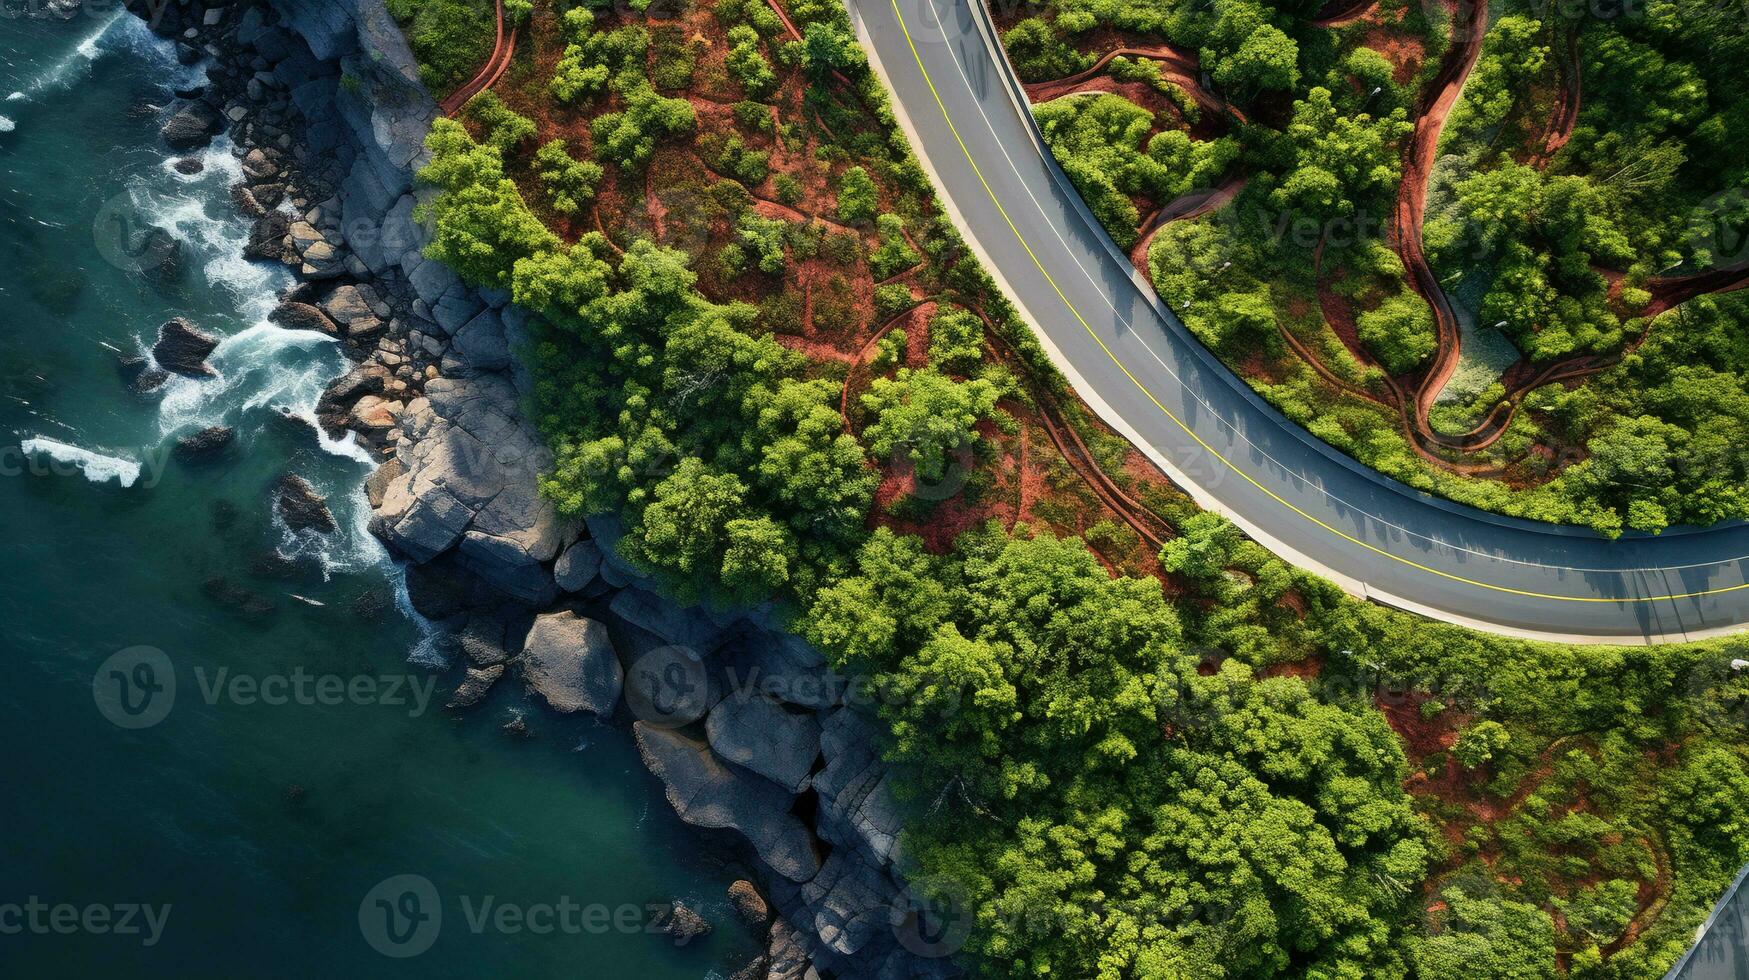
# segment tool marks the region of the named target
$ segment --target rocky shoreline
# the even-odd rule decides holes
[[[468,711],[501,685],[520,684],[542,711],[590,714],[631,727],[642,756],[682,820],[700,829],[702,840],[757,869],[758,887],[738,881],[729,897],[767,947],[735,980],[829,977],[944,977],[958,974],[940,941],[921,929],[900,868],[899,815],[871,725],[816,650],[774,627],[761,612],[682,608],[656,593],[613,549],[619,533],[613,518],[565,521],[537,492],[551,455],[520,408],[531,382],[514,356],[528,318],[503,295],[473,290],[421,252],[426,238],[413,215],[423,192],[412,181],[437,107],[422,86],[406,43],[380,0],[143,0],[129,4],[190,63],[209,60],[209,86],[183,92],[165,112],[163,138],[176,153],[195,152],[223,133],[233,141],[245,174],[232,200],[255,223],[247,253],[256,260],[283,262],[298,279],[271,317],[284,328],[319,330],[340,342],[355,366],[325,392],[317,421],[336,438],[348,430],[382,462],[367,483],[372,530],[403,560],[411,604],[443,631],[458,667],[450,709]],[[677,906],[675,922],[697,930],[696,916]],[[519,716],[507,729],[532,730]]]

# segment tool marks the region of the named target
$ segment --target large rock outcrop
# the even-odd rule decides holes
[[[586,711],[601,716],[611,716],[622,692],[624,674],[606,629],[600,622],[567,612],[539,615],[526,639],[518,664],[523,681],[552,708],[563,713]]]
[[[808,828],[790,812],[795,797],[763,777],[736,770],[717,759],[706,744],[675,731],[654,727],[640,721],[634,724],[635,741],[646,764],[664,784],[668,800],[683,821],[698,827],[733,830],[747,840],[767,867],[793,882],[807,882],[820,872],[821,863]]]

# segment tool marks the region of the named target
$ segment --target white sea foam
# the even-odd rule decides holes
[[[114,479],[123,488],[131,487],[139,477],[142,468],[138,462],[120,457],[95,452],[67,443],[44,437],[33,437],[22,440],[20,450],[27,455],[44,455],[57,462],[77,468],[92,483],[104,483]]]
[[[339,353],[309,354],[313,349],[333,347],[334,339],[315,331],[289,330],[267,322],[263,322],[223,339],[207,360],[218,376],[202,379],[174,377],[166,384],[159,411],[159,429],[165,435],[186,428],[200,428],[221,423],[230,411],[278,407],[300,417],[310,418],[328,379],[338,372]]]
[[[450,664],[450,657],[446,651],[442,632],[429,620],[417,612],[412,604],[408,593],[405,574],[395,574],[394,579],[396,608],[417,626],[421,636],[409,652],[407,662],[419,666],[435,669],[446,669]]]
[[[277,553],[288,559],[310,559],[320,568],[325,580],[336,574],[352,573],[385,566],[390,562],[387,550],[369,530],[370,508],[361,484],[356,484],[344,499],[333,498],[328,501],[338,529],[326,534],[312,530],[293,530],[285,526],[276,508],[271,522],[280,535]]]
[[[16,128],[17,124],[14,120],[6,116],[0,115],[0,133],[13,132]]]
[[[243,254],[252,227],[228,206],[228,188],[242,176],[230,139],[221,137],[201,157],[204,167],[201,173],[190,175],[174,174],[177,183],[172,191],[136,187],[133,199],[141,221],[168,230],[198,257],[207,283],[229,291],[237,301],[241,317],[251,321],[264,318],[276,303],[276,292],[293,281],[290,272],[281,265],[249,261]]]

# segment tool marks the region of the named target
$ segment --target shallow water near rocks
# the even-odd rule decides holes
[[[0,528],[7,559],[0,568],[0,744],[0,926],[22,921],[22,932],[0,932],[0,976],[554,976],[693,978],[733,972],[756,951],[723,899],[736,870],[711,862],[665,802],[623,731],[532,710],[509,680],[463,717],[440,707],[457,678],[408,664],[422,630],[397,609],[395,569],[364,529],[364,454],[281,417],[306,414],[344,359],[330,342],[263,323],[284,271],[243,262],[236,253],[246,231],[225,200],[236,166],[222,143],[204,154],[201,174],[177,174],[155,136],[168,88],[198,81],[132,19],[65,21],[0,20]],[[225,339],[209,361],[218,378],[174,379],[152,397],[130,393],[117,358],[144,352],[162,321],[176,314]],[[288,533],[269,509],[269,487],[293,471],[326,495],[340,529],[329,536]],[[645,931],[646,904],[675,897],[701,909],[717,930],[683,949]],[[185,240],[181,277],[160,284],[142,270],[133,236],[152,221]],[[170,457],[175,436],[217,423],[236,427],[237,439],[220,461],[190,466]],[[157,941],[114,929],[135,903],[166,914]],[[404,882],[371,891],[397,874],[430,881],[442,922],[433,930],[430,904],[409,908]],[[31,901],[81,910],[71,931],[18,918]],[[513,738],[499,727],[523,709],[534,738]],[[415,689],[437,684],[423,712]]]

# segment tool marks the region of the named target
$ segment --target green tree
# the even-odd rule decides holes
[[[835,73],[850,74],[866,66],[866,59],[854,36],[845,24],[815,21],[807,24],[803,30],[803,68],[813,79],[823,80]]]
[[[564,139],[555,139],[544,145],[535,155],[533,164],[536,175],[545,187],[549,201],[554,210],[563,214],[576,214],[582,206],[594,197],[596,186],[603,175],[602,167],[591,161],[577,161],[568,153]]]
[[[1496,753],[1503,751],[1510,743],[1510,733],[1502,724],[1493,720],[1484,720],[1475,723],[1460,733],[1452,748],[1452,755],[1465,769],[1477,769],[1493,759]]]
[[[1022,20],[1002,35],[1002,41],[1020,79],[1031,82],[1047,81],[1070,75],[1087,67],[1089,60],[1062,40],[1048,23],[1040,18],[1030,17]]]
[[[962,308],[945,308],[929,321],[929,360],[941,370],[963,372],[981,362],[983,354],[984,324],[976,314]]]
[[[599,115],[591,123],[591,132],[596,155],[630,171],[640,169],[649,161],[658,140],[690,131],[696,123],[695,113],[690,103],[683,99],[662,97],[644,82],[625,93],[623,110]]]
[[[920,479],[938,482],[945,474],[950,452],[977,441],[974,425],[993,416],[999,392],[987,379],[956,382],[933,368],[917,371],[901,368],[894,379],[876,378],[862,398],[863,405],[876,417],[863,433],[876,457],[889,457],[902,450],[915,465]]]
[[[775,90],[778,80],[775,71],[761,49],[759,35],[752,27],[743,24],[732,27],[727,34],[729,49],[725,62],[728,71],[742,86],[749,99],[762,99]]]
[[[744,516],[747,487],[733,474],[717,472],[700,459],[688,456],[672,473],[651,487],[649,503],[621,543],[628,556],[650,568],[687,578],[722,570],[724,553],[730,539],[729,525]],[[757,536],[757,530],[742,526],[743,547]],[[752,567],[738,568],[737,574],[754,575]],[[747,561],[743,554],[736,561]]]
[[[866,170],[858,165],[845,170],[840,179],[838,194],[837,212],[840,220],[852,224],[863,223],[874,219],[878,206],[878,189]]]
[[[1425,300],[1415,293],[1404,291],[1391,297],[1374,309],[1363,312],[1357,319],[1357,330],[1360,338],[1390,372],[1399,375],[1410,372],[1425,363],[1437,350],[1438,344],[1432,317]]]

